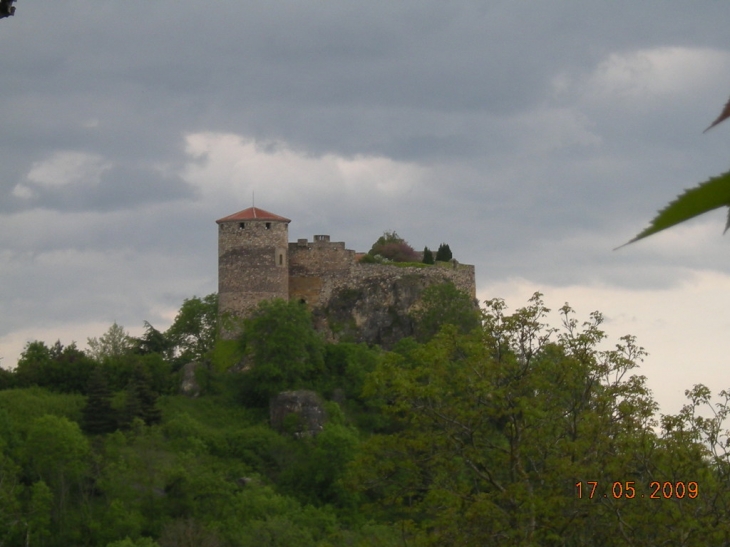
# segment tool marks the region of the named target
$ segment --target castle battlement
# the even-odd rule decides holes
[[[216,221],[219,227],[219,313],[247,317],[262,300],[277,298],[300,301],[307,304],[313,311],[326,310],[335,303],[340,306],[345,294],[353,310],[368,299],[387,307],[390,314],[395,306],[407,315],[420,298],[420,294],[427,286],[451,281],[459,289],[476,298],[475,275],[474,266],[452,263],[423,267],[409,266],[403,267],[384,264],[364,264],[357,261],[355,250],[347,249],[344,242],[332,242],[329,235],[314,235],[312,241],[302,237],[295,242],[288,242],[288,219],[257,208],[252,207]],[[354,324],[368,319],[354,317]]]

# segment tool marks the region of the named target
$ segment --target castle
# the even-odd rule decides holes
[[[367,264],[358,262],[355,251],[345,248],[344,242],[331,242],[329,235],[315,235],[312,242],[301,238],[294,242],[288,242],[288,226],[291,220],[255,207],[251,207],[218,220],[219,268],[219,313],[242,317],[248,316],[262,300],[279,298],[306,303],[313,311],[318,328],[336,338],[346,335],[355,340],[388,344],[392,339],[409,335],[408,319],[410,311],[419,305],[420,294],[428,286],[449,281],[476,300],[475,267],[455,262],[425,267],[400,267],[384,264]]]

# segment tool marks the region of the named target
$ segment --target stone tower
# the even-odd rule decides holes
[[[218,241],[219,245],[219,313],[245,317],[263,300],[274,298],[289,299],[288,245],[288,225],[291,220],[254,207],[252,207],[216,221],[219,227]]]

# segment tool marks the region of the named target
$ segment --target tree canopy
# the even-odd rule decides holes
[[[427,341],[435,335],[447,324],[453,325],[462,333],[467,333],[480,326],[480,313],[476,301],[468,294],[460,290],[451,282],[433,285],[424,290],[421,300],[421,308],[414,313],[416,336],[422,341]]]
[[[373,245],[367,254],[371,257],[379,257],[396,262],[409,262],[420,261],[420,258],[413,248],[401,237],[394,231],[386,231]]]
[[[427,290],[420,318],[423,336],[401,339],[390,352],[363,344],[328,343],[316,333],[306,305],[280,300],[265,301],[244,324],[236,365],[228,369],[204,366],[206,384],[197,397],[179,395],[174,352],[149,328],[146,345],[134,344],[128,353],[95,361],[72,345],[31,342],[0,390],[0,545],[133,547],[293,545],[310,546],[545,545],[549,546],[724,545],[730,541],[730,458],[728,454],[730,393],[724,390],[716,402],[703,384],[687,389],[688,404],[677,415],[660,415],[638,367],[645,353],[632,335],[624,336],[609,348],[598,311],[581,324],[567,303],[560,311],[561,325],[552,327],[540,294],[512,313],[501,299],[488,300],[482,309],[449,284]],[[280,391],[300,388],[316,391],[328,421],[315,436],[296,436],[270,427],[267,399]],[[190,328],[191,341],[202,338],[200,332]]]
[[[269,397],[282,390],[302,388],[312,383],[317,375],[324,371],[324,342],[312,326],[311,314],[305,304],[295,301],[286,301],[279,298],[261,302],[251,317],[245,320],[241,343],[245,353],[250,361],[250,370],[246,374],[246,384],[250,386],[250,396],[264,404],[268,404]]]
[[[441,261],[446,262],[450,261],[453,257],[453,255],[449,245],[443,242],[439,247],[436,254],[435,259],[437,261]]]
[[[503,301],[491,300],[484,315],[483,330],[462,335],[450,324],[425,345],[414,348],[407,355],[389,354],[368,379],[365,390],[398,425],[394,433],[369,437],[355,460],[350,479],[354,488],[367,491],[377,514],[398,518],[431,545],[553,545],[718,544],[730,537],[730,524],[710,517],[723,507],[728,494],[714,488],[727,480],[728,460],[716,435],[719,419],[710,427],[693,413],[709,394],[705,387],[681,416],[664,419],[664,435],[657,434],[656,406],[646,385],[646,379],[634,373],[645,353],[632,336],[624,336],[612,351],[597,349],[604,337],[598,312],[580,328],[567,304],[562,310],[563,328],[558,331],[544,323],[547,311],[538,292],[527,306],[507,316]],[[712,496],[696,496],[702,484],[713,490]],[[721,451],[715,458],[707,448],[708,444]]]

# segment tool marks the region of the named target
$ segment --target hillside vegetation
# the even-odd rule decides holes
[[[243,325],[238,340],[220,340],[216,295],[185,300],[173,325],[163,333],[147,323],[143,337],[132,339],[115,323],[101,339],[89,339],[90,350],[36,341],[28,344],[14,371],[0,371],[0,546],[203,547],[562,545],[721,545],[730,543],[730,466],[725,450],[728,393],[721,393],[722,403],[712,408],[708,389],[699,385],[688,391],[689,403],[677,416],[660,416],[643,377],[637,373],[644,351],[631,336],[622,337],[611,351],[598,351],[605,337],[599,312],[581,324],[567,305],[561,309],[562,326],[550,328],[539,292],[524,307],[509,314],[504,302],[496,298],[476,312],[469,297],[443,285],[428,289],[417,317],[418,337],[402,339],[392,351],[353,343],[327,344],[314,330],[306,305],[278,300],[266,301]],[[296,415],[277,430],[269,426],[269,400],[282,391],[307,389],[318,392],[329,420],[317,435],[301,435]],[[183,366],[197,361],[198,397],[179,394]],[[706,419],[699,414],[702,407],[713,410]]]

